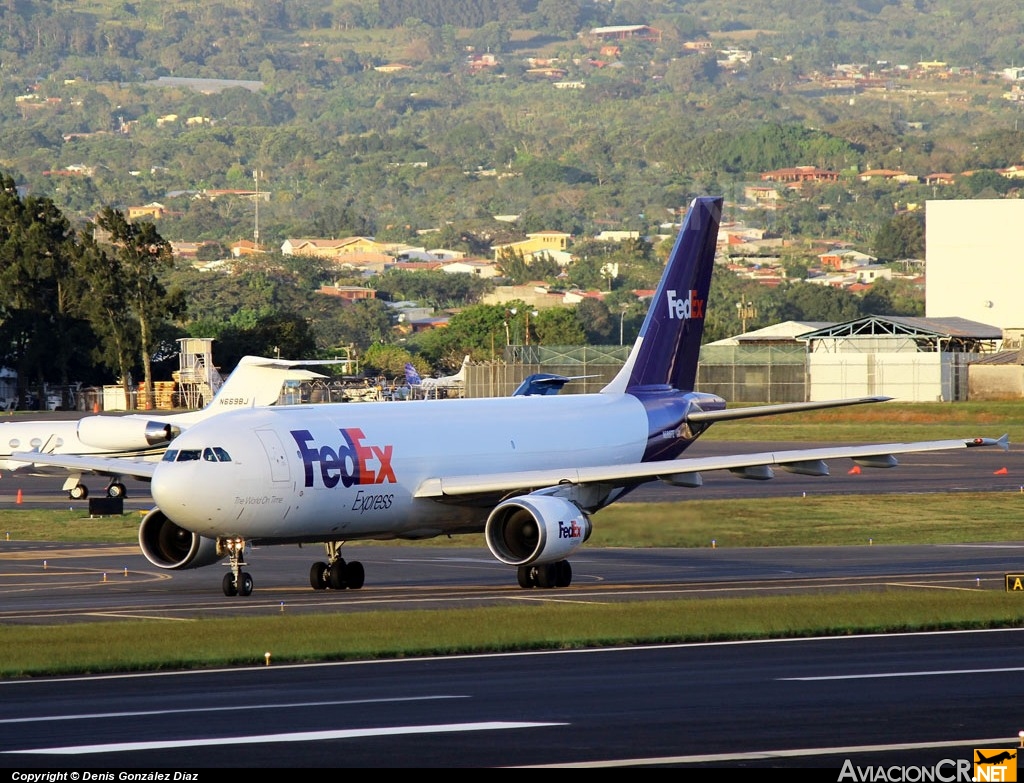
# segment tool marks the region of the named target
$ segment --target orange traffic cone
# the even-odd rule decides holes
[[[1006,467],[1003,467],[995,471],[993,475],[1007,475],[1008,471]]]
[[[848,471],[848,475],[857,475],[861,473],[861,468],[859,465],[855,465]]]
[[[22,504],[22,490],[18,488],[16,498],[16,504]]]

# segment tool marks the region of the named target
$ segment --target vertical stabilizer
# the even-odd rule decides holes
[[[695,383],[707,301],[713,267],[723,203],[722,197],[702,197],[693,199],[636,342],[625,364],[616,377],[601,391],[607,393],[621,393],[640,386],[666,386],[685,391],[692,391]]]
[[[411,363],[405,363],[405,376],[407,385],[412,386],[419,386],[423,383],[421,377]]]

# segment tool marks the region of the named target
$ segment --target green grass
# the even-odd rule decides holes
[[[1021,623],[1020,596],[989,591],[892,591],[870,594],[825,594],[743,599],[711,599],[611,604],[552,604],[439,611],[376,612],[294,617],[288,615],[192,621],[186,625],[151,621],[4,628],[0,677],[16,677],[115,671],[142,671],[253,665],[275,664],[521,650],[566,649],[600,646],[930,630],[1018,627]]]

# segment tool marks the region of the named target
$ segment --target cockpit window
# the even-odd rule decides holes
[[[206,447],[203,449],[170,449],[166,450],[161,461],[172,462],[179,462],[203,460],[209,462],[231,462],[231,456],[221,447]]]

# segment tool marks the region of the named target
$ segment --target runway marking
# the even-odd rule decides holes
[[[213,746],[259,744],[281,742],[306,742],[383,736],[390,737],[401,735],[430,734],[481,731],[498,731],[529,728],[540,728],[564,726],[569,724],[548,722],[539,723],[493,721],[489,722],[454,724],[441,724],[417,726],[389,726],[361,729],[348,729],[245,736],[117,743],[3,751],[9,754],[40,754],[73,755]]]
[[[819,676],[795,677],[779,678],[780,681],[830,681],[864,679],[943,676],[973,674],[1007,673],[1024,671],[1024,667],[1008,667],[1004,668],[948,670],[935,670],[915,672],[910,671],[904,672],[879,673]]]
[[[1008,747],[1020,738],[1014,737],[953,740],[936,742],[910,743],[771,750],[730,753],[660,757],[597,761],[517,767],[538,769],[547,768],[592,768],[649,765],[714,763],[819,756],[946,748],[953,747],[1001,746]]]
[[[916,583],[891,583],[888,585],[892,587],[909,588],[931,589],[940,590],[967,591],[976,592],[978,587],[960,587],[947,585]]]
[[[160,616],[147,615],[130,612],[112,612],[114,611],[102,612],[95,611],[91,612],[85,612],[84,616],[104,618],[161,621],[188,622],[197,622],[199,618]]]
[[[6,551],[0,550],[0,560],[26,560],[39,559],[95,557],[121,555],[138,555],[138,547],[132,545],[114,546],[105,548],[85,547],[78,549],[69,549],[64,545],[57,549],[40,549],[13,551]]]
[[[40,722],[88,720],[133,717],[164,716],[176,714],[189,714],[234,711],[238,709],[255,710],[301,708],[366,704],[379,704],[468,699],[468,695],[435,695],[431,696],[339,700],[308,702],[250,705],[235,705],[218,707],[141,711],[130,711],[106,713],[89,713],[62,715],[48,715],[33,717],[0,719],[0,725]]]

